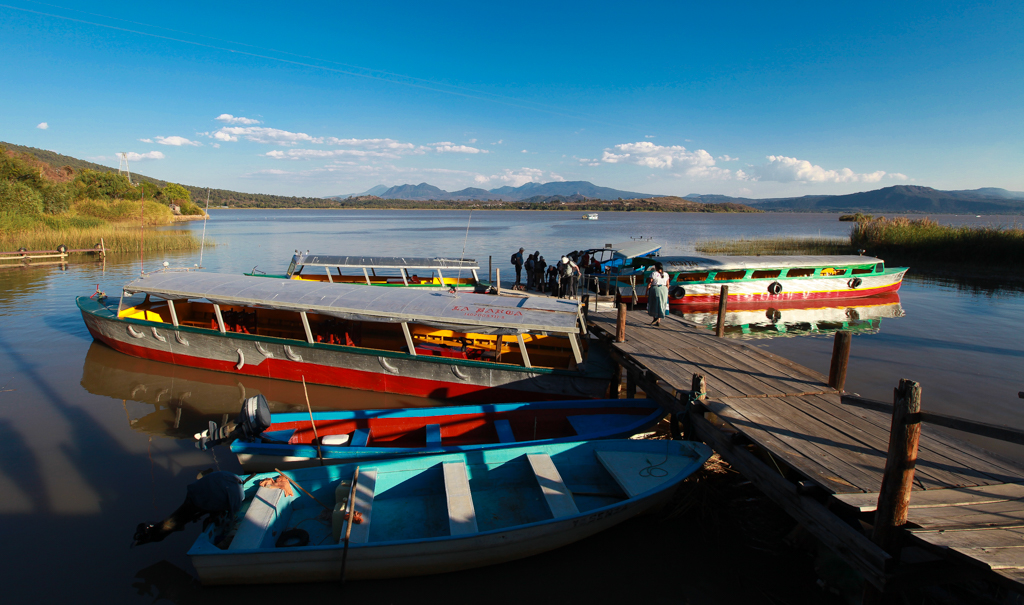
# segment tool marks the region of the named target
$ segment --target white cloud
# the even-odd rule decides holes
[[[492,142],[491,145],[499,145],[503,144],[503,139],[500,139],[496,142]]]
[[[522,152],[521,153],[525,154],[529,152],[525,149],[524,149],[520,151]]]
[[[645,138],[649,139],[654,138],[655,138],[655,135],[645,135]]]
[[[37,129],[46,130],[50,127],[49,126],[47,122],[40,122],[36,127]]]
[[[888,178],[895,180],[903,181],[907,181],[908,179],[907,175],[900,173],[888,173]]]
[[[244,127],[223,127],[210,136],[220,141],[237,141],[239,137],[244,137],[246,140],[259,143],[288,145],[303,142],[318,144],[324,143],[324,137],[313,137],[305,133],[298,133],[272,128],[248,126]]]
[[[618,154],[606,148],[601,159],[604,163],[630,163],[652,168],[672,168],[678,165],[692,168],[697,167],[710,167],[715,165],[714,159],[706,150],[688,151],[684,146],[661,146],[647,141],[615,145],[615,149]]]
[[[470,144],[474,144],[478,141],[477,140],[476,138],[471,138],[473,139],[469,139],[468,142]]]
[[[456,145],[451,142],[438,142],[429,144],[434,147],[438,153],[464,153],[468,154],[489,153],[489,151],[476,148],[464,145]]]
[[[136,161],[155,160],[164,159],[165,157],[163,153],[159,151],[152,151],[140,154],[135,152],[129,152],[126,154],[128,161]],[[121,155],[120,154],[116,154],[115,158]]]
[[[142,139],[137,139],[141,142],[152,144],[153,142],[153,140],[148,138],[144,138]]]
[[[330,145],[349,147],[358,147],[370,149],[388,149],[396,151],[411,151],[416,150],[416,145],[409,143],[403,143],[389,138],[369,139],[342,139],[335,137],[328,137],[323,141]]]
[[[218,121],[230,124],[237,124],[252,125],[262,123],[258,120],[242,117],[238,117],[225,113],[213,119]]]
[[[739,159],[740,158],[730,156],[726,154],[727,155],[718,156],[717,158],[718,160],[727,162],[730,161],[738,161]]]
[[[295,160],[317,158],[323,158],[344,156],[365,157],[374,157],[397,158],[401,156],[391,151],[383,151],[356,149],[338,149],[334,150],[316,149],[290,149],[285,151],[279,150],[274,150],[266,153],[265,156],[277,159],[288,159]]]
[[[213,143],[211,146],[215,148],[220,148],[221,145],[218,143]]]
[[[509,169],[504,169],[502,173],[489,176],[483,175],[476,175],[474,179],[476,183],[481,184],[491,183],[495,182],[516,187],[523,185],[530,182],[564,181],[565,179],[559,175],[549,172],[545,180],[545,170],[524,167],[517,171]]]
[[[202,146],[200,142],[190,140],[180,136],[168,136],[170,137],[157,136],[155,141],[159,144],[173,146]],[[147,139],[143,142],[153,142]]]
[[[856,173],[847,167],[839,170],[827,170],[806,160],[783,156],[767,156],[768,162],[761,166],[751,168],[752,179],[781,182],[844,183],[858,182],[873,183],[878,182],[886,175],[886,171],[877,171],[870,173]]]

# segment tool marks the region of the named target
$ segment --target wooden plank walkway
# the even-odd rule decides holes
[[[661,327],[649,327],[650,317],[643,311],[627,312],[626,342],[614,343],[616,313],[589,312],[591,331],[606,343],[614,359],[625,367],[632,382],[673,411],[686,411],[693,373],[706,376],[706,397],[701,406],[765,451],[777,464],[786,466],[839,502],[861,512],[873,512],[887,455],[891,414],[842,402],[839,392],[829,387],[825,376],[775,355],[731,339],[718,338],[707,329],[673,317],[663,319]],[[940,553],[970,559],[975,564],[991,569],[1013,583],[1024,579],[1024,495],[1024,470],[925,424],[920,441],[910,521],[919,528],[909,530],[916,540]],[[689,413],[698,435],[829,545],[844,555],[878,586],[892,573],[894,562],[868,540],[853,536],[821,515],[832,515],[799,498],[799,493],[780,483],[780,469],[760,469],[734,442],[700,414]],[[946,535],[952,529],[965,536],[960,543]],[[823,533],[844,534],[840,541]],[[940,512],[928,502],[943,502]],[[972,531],[992,527],[985,535]],[[961,502],[971,494],[975,500]]]

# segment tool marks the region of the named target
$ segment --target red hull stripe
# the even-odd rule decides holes
[[[728,295],[728,302],[768,302],[788,300],[812,300],[864,298],[876,295],[899,290],[901,282],[883,287],[870,289],[850,290],[841,290],[806,293],[802,292],[788,293],[784,292],[778,295],[762,294],[754,294]],[[713,302],[718,303],[719,295],[688,295],[681,299],[669,297],[669,307],[683,307],[693,304],[705,304]],[[647,303],[646,295],[637,296],[637,303]],[[622,300],[628,302],[631,297],[623,296]]]
[[[340,368],[274,358],[265,360],[258,365],[246,364],[241,370],[235,369],[235,362],[214,360],[200,357],[175,354],[134,345],[106,337],[90,328],[90,332],[95,339],[126,355],[177,365],[245,375],[299,382],[304,378],[307,383],[318,384],[436,399],[445,399],[478,403],[512,403],[526,399],[538,401],[568,399],[547,393],[440,381],[408,377],[401,377],[344,368]]]

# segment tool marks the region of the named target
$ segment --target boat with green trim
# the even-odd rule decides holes
[[[335,283],[389,287],[406,287],[425,290],[456,290],[462,292],[483,292],[486,288],[480,281],[478,276],[479,264],[473,259],[459,259],[416,257],[352,256],[302,253],[297,251],[284,274],[267,274],[254,268],[247,275],[252,276]]]
[[[607,389],[613,367],[605,354],[579,337],[586,332],[579,302],[538,297],[524,298],[397,288],[369,288],[351,285],[197,272],[160,272],[147,274],[125,285],[119,300],[79,297],[77,302],[92,337],[127,355],[217,371],[423,397],[488,403],[601,397]]]
[[[795,255],[791,256],[668,256],[655,259],[640,258],[636,260],[637,271],[630,275],[620,276],[617,281],[618,291],[624,301],[646,303],[646,282],[653,270],[653,263],[659,260],[670,277],[668,297],[670,306],[718,303],[721,286],[729,286],[728,301],[763,302],[791,300],[834,299],[866,297],[898,291],[908,267],[886,268],[883,259],[854,255],[836,255],[824,256]]]

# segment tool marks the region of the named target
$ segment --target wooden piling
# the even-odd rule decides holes
[[[841,330],[836,332],[830,366],[828,386],[839,391],[843,391],[845,383],[852,339],[852,332],[848,330]]]
[[[720,297],[716,330],[716,336],[723,337],[725,333],[725,319],[727,307],[727,302],[729,287],[728,285],[722,285],[720,291]]]
[[[881,484],[872,536],[872,540],[894,557],[898,556],[900,529],[906,523],[916,464],[921,427],[921,388],[919,383],[901,378],[898,388],[894,389],[894,406],[887,458]]]
[[[636,397],[637,384],[636,375],[631,371],[627,370],[626,377],[627,381],[626,386],[626,399],[632,399]]]
[[[492,257],[493,256],[489,255],[488,260],[488,281],[489,283],[493,283],[492,279],[491,279],[493,274],[492,271]]]
[[[616,342],[620,343],[625,342],[626,318],[626,304],[619,302],[618,305],[618,310],[616,332]]]
[[[683,393],[681,397],[683,408],[682,432],[684,437],[689,440],[695,439],[694,434],[693,422],[691,414],[699,413],[694,408],[695,401],[703,401],[706,397],[706,379],[703,374],[693,373],[691,380],[691,389],[689,393]]]
[[[501,295],[500,274],[500,268],[495,268],[496,275],[496,279],[494,283],[496,288],[496,293],[499,297]]]
[[[609,390],[609,398],[616,399],[620,398],[622,367],[618,364],[613,362],[613,372],[611,378]]]

